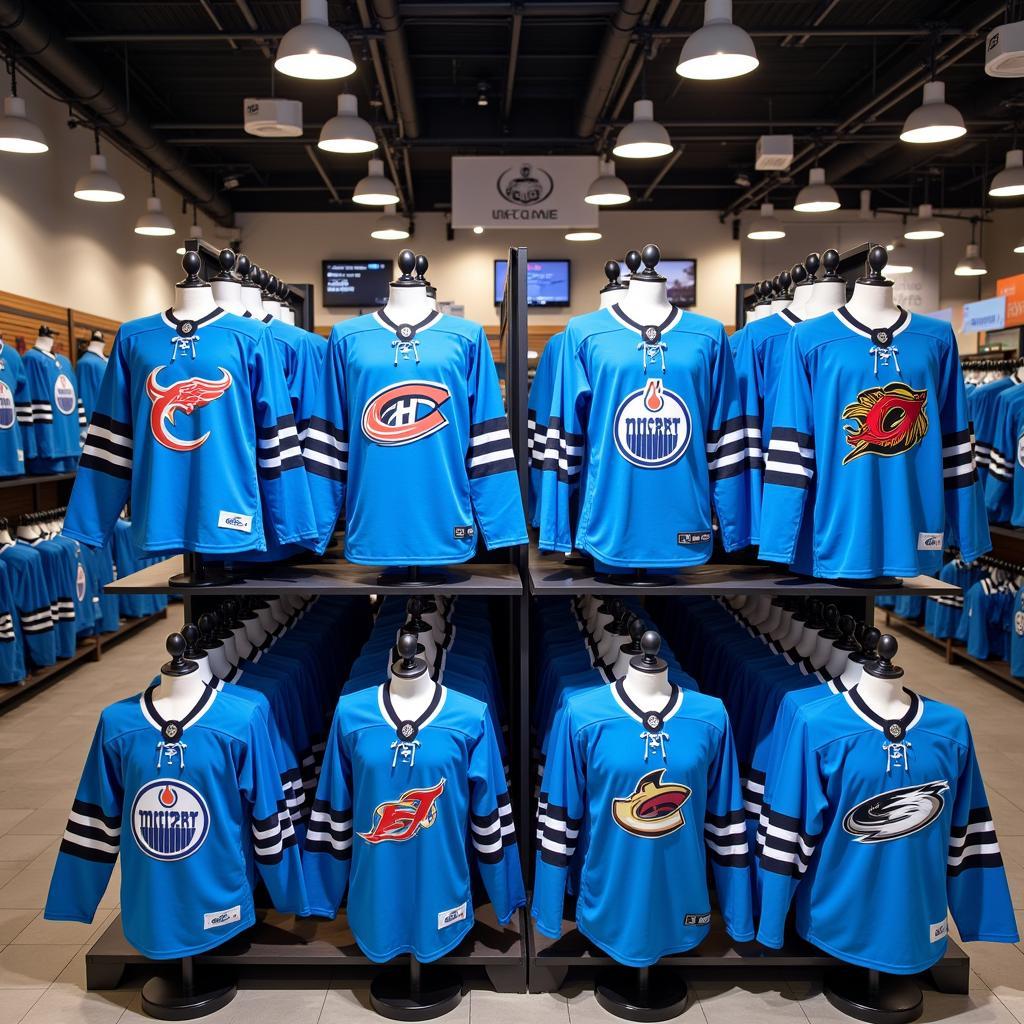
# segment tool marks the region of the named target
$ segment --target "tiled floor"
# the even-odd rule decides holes
[[[99,664],[83,666],[71,677],[0,718],[0,1024],[128,1024],[145,1020],[137,987],[88,994],[84,988],[84,956],[92,940],[117,908],[117,872],[92,926],[44,921],[41,915],[54,857],[99,710],[115,699],[140,688],[165,658],[163,643],[168,624],[160,624],[121,645]],[[1024,703],[958,668],[907,638],[898,654],[910,684],[924,693],[962,706],[970,716],[1021,926],[1024,931]],[[246,982],[231,1005],[207,1019],[213,1024],[280,1024],[341,1024],[378,1018],[370,1008],[366,990],[338,982],[314,981],[277,988],[265,982]],[[849,1020],[834,1010],[814,984],[780,981],[776,983],[694,984],[695,999],[684,1017],[699,1024],[822,1024]],[[924,1021],[956,1020],[960,1024],[1024,1024],[1024,947],[972,943],[972,987],[968,997],[927,993]],[[583,1024],[614,1019],[598,1007],[588,987],[570,984],[559,995],[501,995],[474,989],[448,1019],[455,1024],[518,1024]]]

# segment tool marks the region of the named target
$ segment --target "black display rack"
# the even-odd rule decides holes
[[[595,578],[591,570],[525,545],[502,552],[504,560],[478,560],[452,568],[453,580],[428,589],[444,594],[474,594],[507,599],[507,682],[510,687],[512,787],[524,875],[532,875],[535,839],[530,730],[531,695],[529,621],[532,595],[639,594],[653,598],[687,595],[725,596],[756,593],[791,596],[811,595],[837,601],[872,622],[875,594],[898,593],[918,596],[956,593],[958,588],[928,577],[899,581],[832,582],[791,575],[767,565],[714,564],[675,574],[661,587],[640,588]],[[505,929],[498,925],[489,906],[478,908],[476,927],[465,942],[439,963],[485,975],[498,992],[548,992],[559,988],[570,970],[595,975],[615,965],[613,961],[584,940],[567,917],[561,938],[553,941],[536,932],[526,911],[521,911]],[[279,971],[284,986],[297,968],[345,968],[347,977],[366,981],[381,970],[359,951],[342,917],[333,922],[313,922],[267,912],[252,930],[193,960],[196,967],[269,978]],[[181,558],[164,561],[116,582],[109,589],[116,592],[178,593],[184,598],[186,619],[193,618],[194,604],[212,596],[299,591],[321,594],[392,594],[414,596],[425,589],[380,582],[377,571],[339,561],[252,567],[223,586],[196,588],[169,587],[168,578],[182,569]],[[752,944],[737,945],[718,929],[697,950],[665,959],[659,963],[697,977],[738,971],[771,972],[777,977],[806,975],[840,966],[839,962],[794,937],[778,952]],[[527,484],[527,359],[526,248],[509,249],[509,270],[501,313],[501,335],[506,365],[506,401],[524,498]],[[126,970],[175,970],[175,964],[149,962],[126,942],[118,916],[86,953],[87,986],[92,989],[116,986]],[[942,991],[967,993],[970,958],[951,940],[945,958],[930,972],[933,985]],[[862,264],[866,246],[843,255],[847,266]],[[640,898],[648,898],[646,878],[634,881]]]

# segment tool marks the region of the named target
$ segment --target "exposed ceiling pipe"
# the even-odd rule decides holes
[[[395,116],[389,86],[379,43],[376,38],[371,37],[368,41],[370,54],[387,122],[394,122]],[[366,0],[356,0],[356,6],[363,29],[369,29],[372,24]]]
[[[503,119],[507,120],[511,111],[513,91],[519,52],[523,16],[521,8],[517,6],[514,10],[512,19],[504,96],[503,101]]]
[[[617,73],[633,41],[633,34],[648,0],[622,0],[619,8],[607,29],[577,125],[577,136],[588,137],[593,134],[599,117],[607,102]]]
[[[222,33],[224,32],[224,26],[218,18],[210,5],[209,0],[200,0],[200,4],[210,20],[218,30]],[[238,50],[238,43],[232,38],[227,36],[227,41],[232,50]]]
[[[248,0],[235,0],[236,5],[241,13],[244,19],[251,30],[258,30],[259,26],[258,22],[249,6]],[[270,49],[265,42],[260,46],[260,51],[265,58],[272,59],[272,54]]]
[[[411,76],[407,46],[396,0],[372,0],[372,6],[384,35],[383,41],[394,85],[397,110],[403,136],[407,138],[417,138],[420,132],[415,92]]]
[[[75,105],[110,126],[110,131],[126,140],[147,164],[156,168],[217,222],[227,225],[233,220],[233,211],[223,197],[218,195],[211,181],[190,168],[185,158],[153,134],[145,120],[129,112],[121,92],[106,82],[98,69],[64,41],[56,26],[39,13],[39,6],[27,0],[0,0],[0,30],[8,34],[27,56],[26,63],[39,68],[54,79]]]
[[[315,148],[311,145],[306,144],[304,148],[324,184],[330,193],[333,201],[340,204],[342,200],[318,156]],[[268,186],[261,186],[259,191],[268,191]],[[245,189],[248,191],[253,189]]]
[[[685,144],[680,144],[676,148],[668,160],[664,161],[658,173],[646,188],[639,201],[644,202],[649,201],[653,193],[661,184],[663,180],[674,165],[681,157],[685,149]]]

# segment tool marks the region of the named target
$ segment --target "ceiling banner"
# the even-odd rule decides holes
[[[573,228],[595,228],[598,223],[598,207],[584,201],[585,192],[598,174],[598,158],[594,156],[482,156],[452,158],[452,228],[552,228],[566,230]]]

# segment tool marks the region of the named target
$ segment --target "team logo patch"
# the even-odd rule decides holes
[[[233,384],[231,374],[221,367],[221,380],[212,381],[197,377],[176,382],[166,387],[161,386],[156,379],[164,367],[160,366],[151,371],[146,382],[146,392],[151,400],[150,427],[154,437],[164,447],[177,452],[190,452],[202,446],[210,436],[210,430],[193,440],[186,441],[175,437],[168,428],[173,426],[175,414],[180,410],[186,415],[190,415],[197,409],[210,404],[223,395]]]
[[[904,838],[924,829],[939,817],[944,807],[943,794],[950,788],[945,780],[937,780],[929,783],[887,791],[859,803],[848,812],[843,820],[843,829],[860,843],[873,844]]]
[[[437,802],[444,790],[446,780],[442,778],[436,785],[428,789],[413,789],[405,791],[397,801],[387,801],[378,805],[374,812],[374,825],[368,833],[359,833],[360,837],[372,844],[390,841],[402,842],[411,839],[422,829],[428,828],[435,822],[437,815]]]
[[[54,403],[58,411],[65,415],[69,415],[77,409],[77,398],[74,386],[66,374],[60,373],[56,379],[54,386]]]
[[[386,387],[375,393],[365,404],[362,415],[361,424],[364,435],[370,440],[381,446],[399,446],[421,440],[444,428],[449,422],[442,411],[442,406],[450,400],[452,394],[443,385],[426,381],[408,381]]]
[[[1017,461],[1020,466],[1024,467],[1024,434],[1022,434],[1017,443]]]
[[[685,825],[683,807],[693,791],[686,785],[662,782],[666,769],[657,769],[641,777],[630,797],[612,799],[612,815],[617,824],[631,834],[645,838],[657,838],[668,835]]]
[[[1014,628],[1016,635],[1024,637],[1024,610],[1018,610],[1014,615]]]
[[[844,465],[866,454],[893,456],[903,454],[914,448],[924,437],[928,429],[928,420],[926,412],[927,390],[915,391],[902,382],[894,382],[881,387],[873,387],[860,392],[856,401],[847,405],[842,414],[842,418],[856,420],[856,427],[845,425],[846,441],[854,449],[843,458]]]
[[[13,394],[6,382],[0,380],[0,429],[10,429],[14,424],[16,420],[16,408]]]
[[[642,468],[662,468],[672,465],[682,457],[688,446],[692,435],[691,416],[680,396],[664,387],[662,379],[650,379],[643,388],[632,393],[620,404],[616,412],[613,429],[615,442],[620,455],[633,465]]]
[[[209,832],[210,816],[206,800],[191,786],[174,779],[158,779],[140,788],[133,802],[131,812],[132,831],[139,848],[150,857],[163,861],[176,861],[189,857],[201,847]]]
[[[87,585],[87,580],[85,571],[83,566],[80,563],[77,568],[76,581],[76,591],[77,599],[80,603],[85,600]]]

